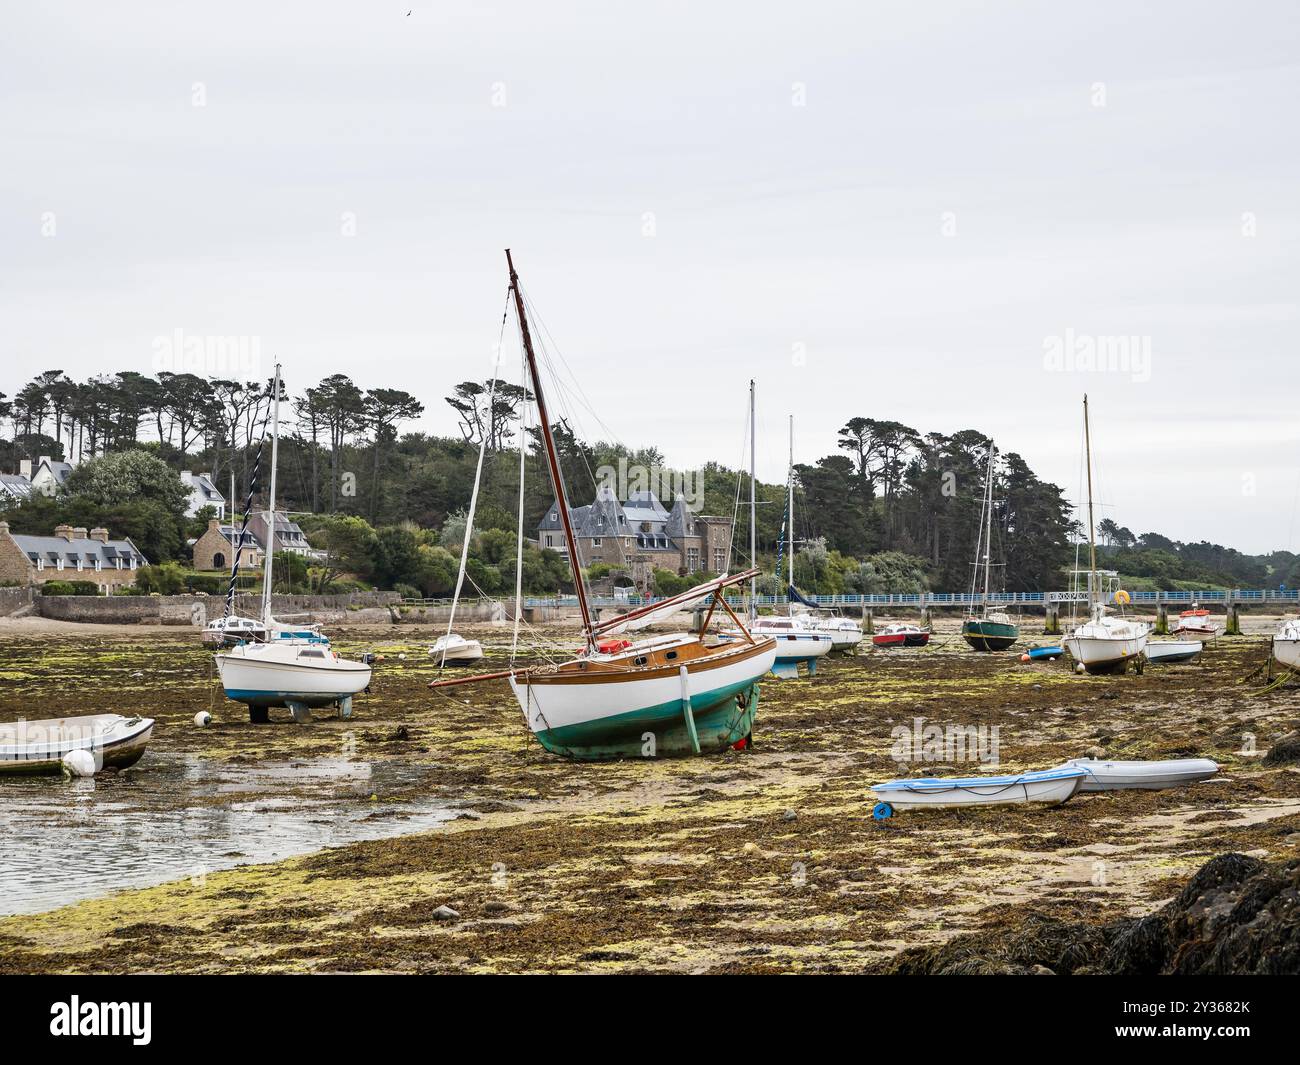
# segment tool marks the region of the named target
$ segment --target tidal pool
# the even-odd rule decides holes
[[[150,751],[138,767],[123,773],[68,781],[55,777],[0,779],[0,915],[41,912],[86,899],[187,877],[201,883],[204,874],[241,865],[274,861],[346,843],[384,838],[431,828],[454,818],[459,811],[442,800],[417,799],[423,774],[419,768],[396,763],[337,758],[246,765]]]

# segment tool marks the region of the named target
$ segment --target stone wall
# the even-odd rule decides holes
[[[0,616],[8,616],[28,604],[32,602],[33,592],[30,587],[2,587],[0,591]]]
[[[195,595],[173,596],[37,596],[35,602],[38,613],[45,618],[82,623],[204,626],[210,618],[220,616],[224,609],[224,597]],[[372,592],[325,596],[273,595],[272,610],[277,617],[306,616],[301,619],[325,622],[353,621],[363,623],[389,619],[389,607],[401,601],[397,592]],[[237,596],[236,607],[241,614],[260,613],[260,596]],[[0,591],[21,591],[15,588]]]

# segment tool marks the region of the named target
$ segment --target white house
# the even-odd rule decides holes
[[[182,471],[179,477],[189,492],[189,497],[186,507],[186,515],[193,518],[203,506],[211,506],[215,508],[217,518],[224,520],[226,513],[226,501],[213,482],[211,473],[194,473],[190,471]]]
[[[30,478],[32,489],[47,495],[53,495],[65,483],[73,468],[71,464],[51,459],[49,456],[41,456],[33,473]]]

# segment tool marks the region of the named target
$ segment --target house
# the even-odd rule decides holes
[[[48,496],[53,494],[64,485],[73,468],[70,463],[54,460],[47,456],[41,456],[33,473],[30,478],[32,489]]]
[[[0,473],[0,507],[21,502],[30,496],[32,489],[30,479],[22,474],[6,474]]]
[[[211,473],[194,473],[190,471],[182,471],[179,477],[189,494],[185,512],[188,517],[195,517],[203,506],[211,506],[215,508],[217,518],[225,520],[226,512],[226,501],[213,482]]]
[[[658,568],[682,575],[705,572],[720,573],[726,568],[733,529],[731,519],[695,513],[680,495],[668,511],[651,491],[635,492],[621,504],[608,484],[599,486],[594,503],[570,509],[570,519],[578,545],[579,564],[585,568],[600,562],[610,566],[620,578],[631,581],[640,592],[653,592],[653,573]],[[538,546],[568,554],[559,508],[554,502],[538,525]]]
[[[39,585],[51,580],[91,580],[107,595],[116,588],[134,584],[137,569],[149,563],[130,539],[111,540],[107,529],[95,528],[88,531],[84,528],[61,525],[55,528],[52,536],[10,534],[8,522],[0,521],[0,579],[30,585]]]
[[[210,520],[207,530],[192,544],[194,568],[200,570],[222,570],[231,568],[236,543],[243,517],[228,523],[215,519]],[[258,568],[264,563],[268,524],[265,510],[256,510],[251,513],[247,529],[239,546],[241,567]],[[286,515],[276,512],[275,551],[299,554],[313,560],[323,559],[325,553],[312,547],[301,528]]]

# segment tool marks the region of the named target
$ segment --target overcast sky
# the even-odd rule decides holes
[[[837,428],[854,415],[900,420],[923,431],[985,430],[1075,497],[1079,488],[1080,396],[1091,393],[1104,513],[1129,527],[1256,550],[1300,547],[1296,346],[1300,193],[1300,23],[1290,2],[1007,4],[281,3],[10,5],[0,40],[0,391],[11,393],[36,371],[60,367],[76,378],[125,368],[154,372],[158,336],[255,336],[295,391],[331,372],[416,393],[428,406],[422,429],[454,432],[445,397],[457,381],[488,376],[505,296],[504,247],[512,246],[526,288],[600,420],[627,445],[657,444],[675,466],[740,459],[748,377],[758,379],[760,477],[784,479],[786,414],[794,414],[800,462],[834,451]],[[1063,369],[1057,356],[1115,336],[1137,338],[1115,370]],[[580,428],[606,435],[588,414]]]

